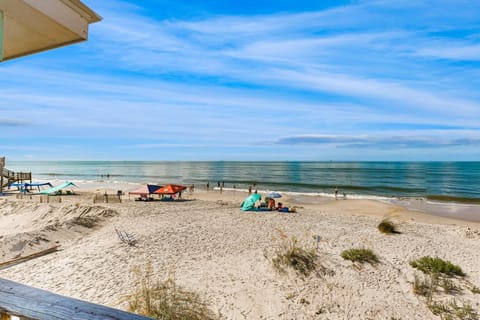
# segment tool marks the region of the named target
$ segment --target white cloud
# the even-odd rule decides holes
[[[441,59],[446,59],[464,61],[480,61],[480,44],[468,45],[452,46],[445,43],[441,46],[420,48],[416,53],[417,55],[424,56]]]

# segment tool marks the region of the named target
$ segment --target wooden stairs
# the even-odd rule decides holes
[[[32,175],[31,172],[25,173],[27,172],[14,172],[9,170],[5,168],[1,168],[0,183],[0,193],[2,193],[4,189],[5,188],[12,183],[19,182],[30,181],[31,183],[32,179]]]

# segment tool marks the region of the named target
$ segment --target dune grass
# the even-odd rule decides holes
[[[360,264],[367,263],[374,264],[379,262],[379,260],[377,256],[372,250],[364,248],[351,248],[353,249],[345,250],[341,253],[341,257],[346,260],[349,260],[353,262],[362,263]]]
[[[478,320],[479,318],[477,311],[475,311],[469,303],[463,302],[460,306],[457,301],[458,300],[453,299],[445,302],[435,302],[428,305],[428,307],[431,311],[434,314],[441,317],[442,320]]]
[[[313,245],[309,246],[308,244],[300,242],[296,237],[287,237],[283,232],[279,231],[280,234],[278,243],[274,246],[273,253],[271,259],[274,269],[280,273],[284,273],[289,269],[293,269],[298,275],[307,276],[316,270],[318,266],[317,261],[318,256],[316,249]],[[269,258],[269,254],[265,254],[265,258]]]
[[[379,223],[378,228],[378,230],[383,233],[386,234],[399,234],[401,233],[398,231],[396,226],[393,222],[388,219],[384,219]]]
[[[200,296],[177,285],[174,280],[170,278],[164,281],[154,280],[154,278],[151,266],[148,263],[143,270],[137,267],[134,271],[137,278],[137,285],[133,293],[129,294],[126,298],[128,303],[128,311],[156,319],[167,320],[215,320],[220,319],[207,305]]]
[[[431,301],[434,292],[436,292],[437,284],[438,281],[436,277],[425,277],[416,273],[414,274],[413,291],[413,292],[418,295],[423,296],[427,298],[427,301]]]
[[[433,294],[441,293],[442,295],[449,294],[460,294],[465,289],[457,283],[466,283],[463,279],[465,275],[461,267],[450,262],[437,257],[433,258],[429,256],[425,256],[417,260],[411,261],[410,265],[423,273],[423,279],[415,273],[414,292],[427,298],[426,302],[428,307],[432,313],[438,316],[443,320],[478,320],[479,316],[476,310],[474,310],[470,304],[466,302],[459,304],[457,300],[453,299],[449,301],[442,299],[434,301]],[[470,286],[470,290],[476,286],[466,282]]]

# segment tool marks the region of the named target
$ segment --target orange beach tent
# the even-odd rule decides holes
[[[172,195],[180,192],[186,189],[186,187],[181,185],[177,185],[169,184],[162,187],[161,187],[154,192],[156,194],[168,195]]]

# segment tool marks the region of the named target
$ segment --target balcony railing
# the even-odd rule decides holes
[[[0,320],[12,320],[16,319],[27,320],[64,320],[68,319],[77,320],[152,320],[149,318],[119,310],[63,296],[17,283],[9,280],[0,279]]]

